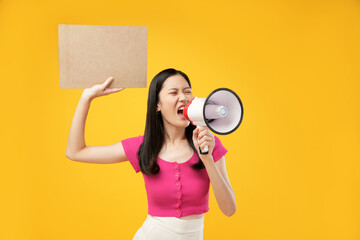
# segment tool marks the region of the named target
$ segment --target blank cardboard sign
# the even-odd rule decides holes
[[[118,88],[122,87],[129,88],[145,88],[147,85],[147,27],[133,26],[116,26],[94,25],[79,25],[59,24],[58,29],[59,53],[59,66],[60,88],[88,88],[96,84],[101,84],[110,76],[115,78],[109,86],[111,88]]]

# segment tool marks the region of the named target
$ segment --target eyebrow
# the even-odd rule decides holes
[[[167,89],[170,90],[178,90],[178,88],[169,88],[171,89]],[[186,87],[184,88],[182,89],[184,90],[188,88],[191,89],[190,87]]]

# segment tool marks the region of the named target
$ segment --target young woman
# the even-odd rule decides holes
[[[209,188],[211,183],[217,203],[223,213],[227,216],[233,215],[236,211],[236,205],[235,196],[227,174],[224,155],[227,151],[222,144],[219,138],[213,135],[207,127],[196,128],[182,115],[182,108],[193,99],[189,78],[183,72],[173,69],[165,69],[156,75],[151,82],[149,89],[146,123],[144,135],[125,139],[112,145],[104,146],[85,146],[84,131],[86,118],[91,102],[94,98],[123,90],[123,88],[106,88],[114,78],[109,78],[103,83],[84,90],[72,121],[66,153],[67,158],[75,161],[91,163],[116,163],[129,161],[136,172],[142,172],[144,179],[148,202],[148,212],[147,217],[142,226],[136,233],[133,239],[138,240],[146,239],[167,240],[196,240],[203,239],[204,215],[208,210]],[[200,154],[199,147],[203,149],[207,144],[208,154]]]

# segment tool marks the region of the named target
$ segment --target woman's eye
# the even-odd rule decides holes
[[[184,93],[188,94],[191,94],[193,92],[190,91],[188,91]],[[168,94],[177,94],[177,92],[171,92]]]

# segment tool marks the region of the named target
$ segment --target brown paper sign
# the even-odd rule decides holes
[[[110,76],[115,78],[109,86],[111,88],[125,87],[126,88],[145,88],[147,85],[147,27],[133,26],[116,26],[94,25],[79,25],[59,24],[58,29],[59,53],[59,66],[60,88],[87,88],[97,84],[101,84]]]

